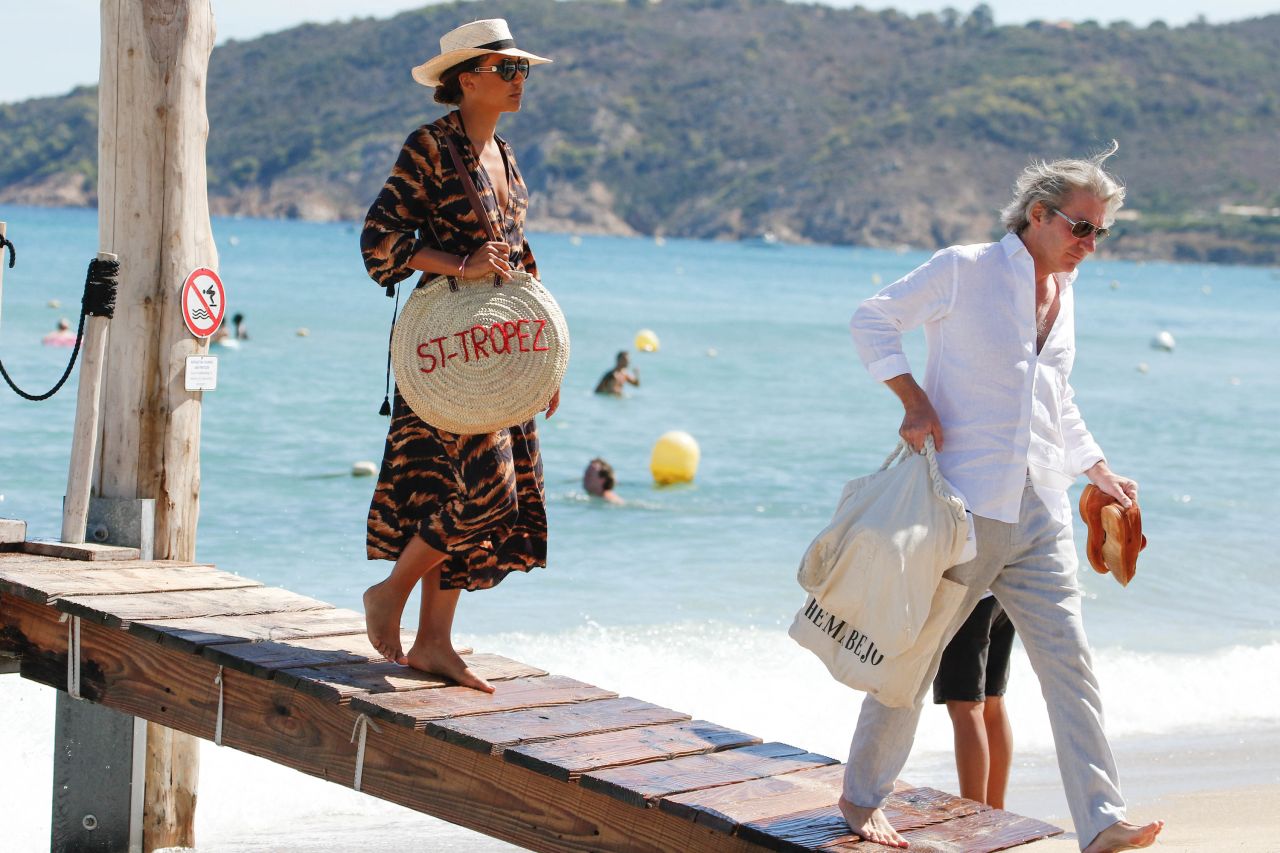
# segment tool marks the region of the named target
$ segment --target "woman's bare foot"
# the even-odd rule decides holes
[[[1157,820],[1142,826],[1135,825],[1122,821],[1117,821],[1099,833],[1085,849],[1083,853],[1112,853],[1151,846],[1162,829],[1165,822]]]
[[[403,665],[406,661],[401,642],[399,621],[405,602],[383,581],[368,588],[363,595],[367,635],[372,646],[386,659]]]
[[[880,808],[861,807],[851,803],[842,797],[838,803],[840,811],[855,835],[872,842],[896,848],[908,848],[908,843],[891,825]]]
[[[496,690],[489,682],[474,673],[457,653],[450,644],[439,645],[425,642],[415,642],[409,651],[405,661],[408,666],[422,671],[445,676],[463,686],[487,693],[492,693]]]

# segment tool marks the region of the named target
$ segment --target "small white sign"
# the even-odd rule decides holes
[[[196,391],[215,390],[217,381],[217,358],[213,356],[190,356],[186,358],[185,379],[185,387],[187,391]]]

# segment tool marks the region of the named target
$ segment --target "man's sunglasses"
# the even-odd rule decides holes
[[[1054,209],[1054,212],[1065,220],[1070,224],[1072,236],[1079,239],[1084,239],[1094,233],[1096,240],[1100,241],[1106,238],[1110,232],[1110,228],[1096,226],[1090,222],[1083,220],[1074,220],[1067,216],[1058,209]]]
[[[528,78],[530,70],[530,63],[528,59],[505,59],[499,65],[476,67],[471,69],[472,72],[485,73],[498,73],[502,80],[509,82],[515,79],[517,73],[523,78]]]

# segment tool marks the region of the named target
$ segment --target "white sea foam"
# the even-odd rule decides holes
[[[834,682],[817,659],[791,641],[781,629],[759,629],[715,623],[634,629],[587,627],[555,634],[512,633],[467,638],[472,644],[629,695],[636,696],[771,739],[787,741],[843,760],[862,696]],[[1101,682],[1109,733],[1116,738],[1134,735],[1172,735],[1192,731],[1280,724],[1280,642],[1258,647],[1237,646],[1200,655],[1137,653],[1105,648],[1095,651],[1095,670]],[[1020,750],[1052,751],[1051,734],[1039,687],[1024,652],[1016,647],[1007,701]],[[950,752],[952,730],[944,712],[926,706],[916,740],[916,752]]]

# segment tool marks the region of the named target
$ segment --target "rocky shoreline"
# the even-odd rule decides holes
[[[1263,266],[1280,265],[1280,241],[1252,239],[1246,234],[1220,233],[1221,229],[1198,227],[1159,229],[1144,226],[1139,222],[1127,222],[1105,249],[1107,257],[1139,261],[1164,261]],[[211,195],[209,201],[212,215],[328,222],[361,220],[368,203],[340,187],[321,190],[313,180],[284,178],[267,188],[250,187],[229,195]],[[534,194],[528,226],[531,231],[610,236],[645,236],[615,213],[613,192],[598,182],[584,188],[561,183]],[[0,188],[0,203],[44,207],[97,207],[96,187],[91,179],[78,173],[62,172]],[[931,233],[905,234],[901,242],[888,243],[867,235],[855,244],[875,248],[895,248],[905,244],[928,248],[937,242]],[[784,229],[775,236],[788,243],[815,243],[803,235]],[[717,239],[749,239],[761,236],[755,233],[736,233],[732,228],[718,232]],[[701,237],[667,231],[663,237]]]

